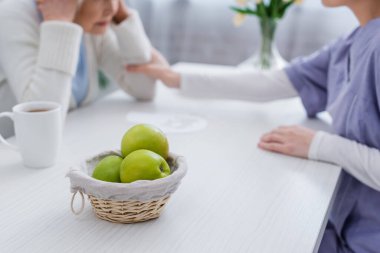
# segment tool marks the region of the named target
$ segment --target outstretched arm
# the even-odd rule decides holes
[[[220,72],[196,71],[189,72],[175,70],[170,67],[166,60],[158,51],[154,49],[152,59],[150,63],[139,65],[131,65],[127,67],[127,70],[134,73],[143,73],[147,75],[160,80],[167,86],[173,88],[178,88],[185,95],[200,98],[212,98],[229,99],[246,100],[256,102],[264,102],[273,100],[293,97],[297,96],[297,92],[293,87],[284,70],[277,70],[264,72],[251,69],[243,69],[237,68],[226,71],[221,70]]]

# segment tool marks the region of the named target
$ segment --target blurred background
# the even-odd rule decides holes
[[[139,11],[148,35],[153,45],[161,51],[172,64],[180,61],[232,65],[236,65],[252,55],[259,43],[259,26],[256,18],[252,16],[248,17],[241,27],[237,28],[232,23],[234,12],[228,8],[235,4],[235,0],[126,0],[128,4]],[[323,7],[320,0],[305,0],[302,5],[292,6],[286,14],[285,18],[280,21],[276,35],[277,46],[282,56],[288,61],[298,56],[307,55],[320,48],[327,43],[347,33],[358,25],[352,13],[347,8],[327,8]]]

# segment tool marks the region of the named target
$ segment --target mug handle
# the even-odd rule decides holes
[[[0,133],[0,143],[3,143],[8,147],[12,149],[17,151],[18,149],[18,147],[12,144],[11,144],[3,138],[3,137]],[[9,112],[2,112],[4,113],[0,113],[0,118],[4,117],[8,117],[14,121],[13,113]]]

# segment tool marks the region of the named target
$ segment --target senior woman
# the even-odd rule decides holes
[[[124,91],[139,100],[149,100],[153,98],[155,89],[154,80],[142,74],[128,73],[125,69],[125,64],[149,62],[151,55],[151,45],[146,35],[137,12],[127,7],[123,0],[3,0],[0,5],[0,111],[8,110],[16,103],[34,100],[46,100],[58,102],[63,106],[65,112],[94,100],[97,96],[99,91],[98,71],[100,70],[119,85]]]

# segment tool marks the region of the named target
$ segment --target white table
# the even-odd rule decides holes
[[[70,113],[67,119],[62,150],[58,164],[52,168],[36,170],[23,167],[18,154],[0,145],[0,252],[206,252],[275,252],[308,253],[317,250],[341,169],[336,166],[289,157],[260,150],[256,145],[261,135],[276,126],[286,124],[305,124],[319,129],[325,125],[320,120],[307,120],[299,99],[262,104],[233,101],[193,100],[179,96],[176,91],[160,87],[155,102],[137,103],[121,92],[116,92],[93,104]],[[205,119],[209,124],[202,130],[186,133],[168,133],[171,150],[187,157],[189,170],[178,190],[172,197],[159,219],[137,224],[126,225],[110,223],[96,218],[88,201],[83,213],[75,217],[70,210],[69,180],[64,177],[69,166],[101,151],[118,148],[123,134],[133,123],[126,121],[126,114],[130,112],[185,113]]]

